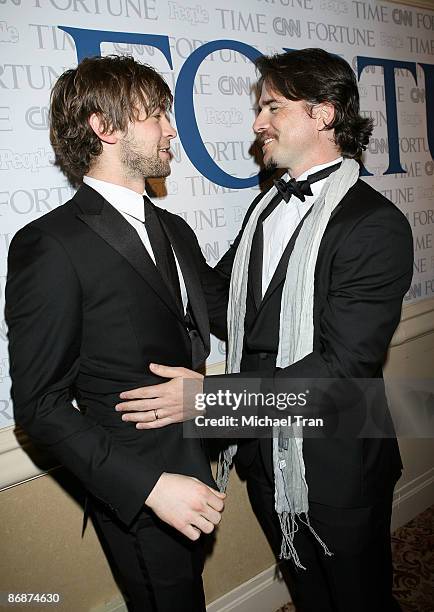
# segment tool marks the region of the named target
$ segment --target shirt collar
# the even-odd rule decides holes
[[[301,174],[296,180],[299,181],[306,180],[308,176],[328,167],[343,161],[343,157],[342,156],[326,163],[314,166],[310,168]],[[311,185],[312,196],[316,198],[319,194],[326,179],[325,178],[316,182]],[[282,177],[286,180],[291,178],[288,170],[286,177]],[[306,200],[311,202],[311,200],[306,199]]]
[[[306,180],[308,176],[328,167],[343,161],[343,157],[341,156],[331,161],[327,162],[323,164],[317,165],[310,168],[301,174],[297,179],[297,181],[299,181]],[[288,176],[290,177],[289,171],[287,172]]]
[[[128,188],[88,176],[84,176],[82,181],[96,191],[115,208],[120,212],[124,213],[133,217],[144,223],[145,219],[143,196]]]

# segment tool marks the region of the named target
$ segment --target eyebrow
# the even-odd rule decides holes
[[[271,97],[266,99],[265,99],[262,104],[262,105],[258,103],[258,108],[262,109],[263,107],[268,106],[269,106],[274,103],[279,105],[279,101],[276,99]]]

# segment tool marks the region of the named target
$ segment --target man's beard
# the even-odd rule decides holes
[[[271,157],[270,158],[267,162],[264,162],[264,166],[266,170],[271,171],[273,171],[277,169],[278,165],[276,161]]]
[[[128,176],[135,177],[139,176],[142,178],[157,178],[169,176],[171,170],[169,161],[160,159],[157,151],[156,156],[147,156],[142,153],[136,143],[133,139],[124,138],[121,142],[121,162]]]

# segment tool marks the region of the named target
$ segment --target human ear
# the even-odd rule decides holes
[[[330,103],[325,102],[316,106],[315,110],[316,126],[318,130],[321,130],[328,127],[334,120],[335,112],[333,105]]]
[[[115,144],[118,139],[117,133],[115,131],[108,129],[107,125],[103,119],[100,115],[96,113],[92,113],[89,118],[88,121],[91,128],[101,141],[110,144]]]

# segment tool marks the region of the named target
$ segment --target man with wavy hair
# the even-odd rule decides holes
[[[204,378],[204,393],[229,388],[233,381],[255,377],[262,379],[262,392],[277,393],[291,391],[297,380],[340,379],[339,387],[352,394],[330,406],[319,388],[316,398],[316,417],[324,417],[325,429],[321,440],[281,426],[272,438],[240,442],[236,458],[245,473],[251,504],[277,556],[292,560],[286,567],[297,612],[385,612],[399,609],[391,593],[390,519],[393,489],[402,467],[381,380],[382,367],[391,338],[400,320],[401,304],[412,278],[412,234],[406,218],[390,201],[359,179],[359,159],[372,131],[372,121],[360,115],[357,82],[348,62],[321,49],[306,49],[258,59],[261,91],[257,117],[253,125],[266,167],[284,169],[287,174],[255,199],[232,246],[217,266],[231,280],[228,315],[228,376]],[[152,391],[152,399],[144,389],[124,394],[130,419],[140,421],[142,427],[157,428],[165,422],[152,423],[151,410],[167,404],[166,393],[172,398],[178,388],[179,405],[161,411],[164,419],[182,418],[182,380],[191,377],[190,371],[160,366],[157,372],[174,380]],[[357,379],[378,379],[373,419],[386,436],[360,437],[367,413],[358,391]],[[224,486],[235,448],[231,446],[223,455],[221,482]],[[330,425],[337,425],[339,433],[334,435]]]
[[[203,567],[202,533],[210,533],[220,521],[224,495],[217,490],[201,440],[184,440],[180,423],[156,432],[141,432],[114,412],[121,390],[162,381],[149,370],[150,362],[163,361],[194,369],[203,363],[210,349],[207,307],[213,312],[211,289],[219,279],[206,265],[193,232],[181,218],[154,206],[144,192],[146,178],[170,175],[170,141],[177,135],[167,116],[173,98],[165,81],[152,67],[136,62],[131,56],[90,57],[59,77],[51,93],[50,134],[57,164],[78,190],[70,201],[26,226],[15,235],[10,248],[6,298],[13,400],[16,420],[37,444],[47,447],[53,456],[80,479],[89,494],[89,504],[95,525],[131,611],[202,612],[205,608],[201,574]]]

